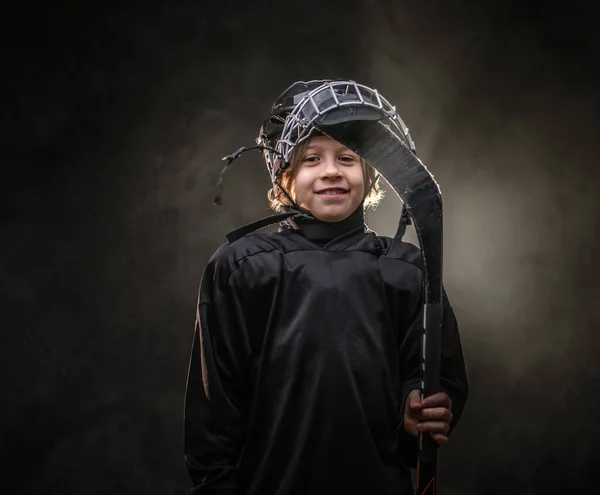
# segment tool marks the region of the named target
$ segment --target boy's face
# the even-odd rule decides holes
[[[365,189],[363,166],[359,156],[340,143],[326,136],[316,136],[311,138],[305,153],[300,159],[298,171],[291,187],[291,194],[297,204],[310,211],[316,219],[327,222],[336,222],[344,220],[356,210],[363,200]]]

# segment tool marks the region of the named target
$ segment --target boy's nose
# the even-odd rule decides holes
[[[323,175],[326,176],[339,176],[340,174],[339,168],[337,163],[335,159],[331,158],[327,158],[323,160],[324,162],[324,166]]]

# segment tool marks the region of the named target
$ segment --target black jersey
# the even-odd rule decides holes
[[[329,226],[330,238],[307,223],[297,231],[286,228],[277,233],[249,235],[219,248],[208,263],[200,286],[195,333],[186,393],[185,418],[185,459],[194,484],[193,495],[317,495],[350,494],[399,495],[413,493],[409,467],[416,464],[417,442],[402,427],[405,402],[410,391],[420,387],[420,343],[423,321],[422,278],[420,251],[406,242],[392,257],[386,254],[392,240],[367,231],[362,220],[355,215],[335,228]],[[468,383],[456,318],[445,295],[444,306],[441,383],[453,402],[454,428],[466,403]]]

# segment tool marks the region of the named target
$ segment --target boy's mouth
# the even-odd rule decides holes
[[[349,192],[349,191],[350,190],[342,188],[333,187],[329,188],[325,188],[315,192],[317,193],[315,194],[330,196],[337,196],[345,194]]]

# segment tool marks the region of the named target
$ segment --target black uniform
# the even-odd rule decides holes
[[[402,424],[405,402],[410,391],[420,387],[420,342],[423,316],[421,259],[419,249],[407,243],[396,257],[385,256],[392,240],[366,231],[361,209],[337,225],[303,220],[299,232],[284,227],[279,233],[249,235],[219,248],[207,265],[200,288],[196,326],[187,387],[185,413],[185,458],[194,484],[193,495],[317,495],[350,494],[398,495],[414,493],[408,468],[416,465],[417,440],[405,433]],[[466,403],[468,384],[456,320],[445,297],[442,360],[442,386],[453,402],[454,427]]]

